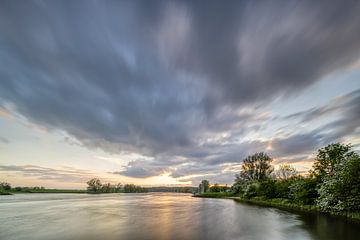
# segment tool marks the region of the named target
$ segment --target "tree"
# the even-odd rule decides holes
[[[202,185],[202,189],[203,191],[201,192],[208,192],[209,190],[209,188],[210,184],[208,180],[202,180],[201,185]]]
[[[351,149],[352,146],[349,144],[345,145],[347,144],[334,143],[336,144],[331,144],[325,147],[318,150],[318,153],[315,159],[315,160],[311,174],[318,178],[321,182],[326,176],[331,176],[334,174],[335,166],[339,163],[354,155],[355,154]]]
[[[111,184],[112,183],[106,183],[108,184],[103,184],[101,188],[101,192],[106,193],[110,193],[114,191],[112,191],[113,187]]]
[[[139,193],[146,192],[149,191],[145,188],[140,187],[142,186],[137,186],[133,184],[125,184],[123,188],[124,192],[127,193]]]
[[[114,191],[117,192],[117,193],[122,191],[122,184],[121,183],[117,183],[114,187]]]
[[[101,192],[102,188],[102,185],[100,179],[96,178],[94,178],[90,180],[86,183],[88,184],[87,190],[90,192],[97,193]]]
[[[123,190],[124,188],[124,192],[126,193],[130,193],[135,192],[136,186],[133,184],[125,184]]]
[[[249,156],[243,160],[240,173],[236,176],[236,182],[251,181],[263,181],[269,178],[274,169],[272,165],[271,164],[272,160],[266,153],[260,152],[261,153],[256,153],[253,155]]]
[[[11,190],[11,186],[10,183],[5,182],[1,182],[0,185],[0,192],[2,190],[7,191]]]
[[[220,192],[221,190],[220,186],[217,184],[215,184],[209,188],[210,192]]]
[[[287,180],[291,178],[296,177],[298,174],[295,168],[288,164],[283,164],[278,167],[280,168],[275,171],[275,177],[278,179],[283,180]]]
[[[360,156],[354,153],[349,157],[345,158],[343,161],[336,164],[333,169],[333,174],[326,176],[318,191],[319,197],[317,204],[322,210],[329,211],[359,211],[360,209]]]
[[[317,181],[315,178],[307,177],[308,178],[299,177],[299,179],[297,179],[289,186],[289,190],[290,190],[289,196],[293,201],[301,204],[310,205],[314,204],[315,200],[318,198],[317,185]]]

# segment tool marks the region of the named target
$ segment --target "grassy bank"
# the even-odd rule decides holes
[[[209,192],[207,193],[203,193],[198,195],[194,195],[195,197],[212,198],[227,198],[236,196],[234,194],[230,192],[231,193],[223,192]]]
[[[14,195],[12,193],[6,192],[0,192],[0,195]]]
[[[199,195],[195,195],[195,197],[212,198],[217,198],[232,199],[238,202],[250,204],[267,207],[272,207],[285,210],[289,210],[303,212],[320,213],[327,214],[344,218],[348,219],[353,221],[360,222],[360,212],[326,212],[322,211],[317,207],[313,205],[304,205],[298,204],[291,202],[287,199],[267,199],[257,198],[245,199],[239,196],[235,195],[231,193],[204,193]]]

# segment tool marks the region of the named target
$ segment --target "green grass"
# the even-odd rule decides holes
[[[233,197],[234,195],[233,193],[229,192],[206,192],[208,193],[204,193],[197,195],[194,196],[196,197],[213,198],[222,198]]]
[[[266,199],[258,197],[247,199],[241,197],[231,193],[203,193],[194,197],[215,198],[219,198],[232,199],[238,202],[255,205],[267,207],[272,207],[281,209],[286,210],[290,210],[304,212],[308,212],[328,214],[333,216],[337,216],[341,217],[358,222],[360,222],[360,212],[326,212],[322,211],[314,205],[305,205],[299,204],[292,202],[287,199],[276,198],[274,199]]]
[[[8,192],[0,192],[0,195],[14,195],[12,193]]]

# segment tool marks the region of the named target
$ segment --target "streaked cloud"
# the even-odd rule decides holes
[[[281,161],[297,162],[308,161],[310,154],[323,145],[359,134],[359,119],[360,85],[350,93],[346,91],[326,104],[299,111],[295,108],[287,117],[276,115],[272,108],[275,102],[286,101],[309,90],[327,76],[342,71],[355,71],[360,58],[360,3],[356,1],[332,1],[325,2],[299,1],[268,1],[264,2],[240,1],[230,3],[182,1],[124,1],[118,2],[82,1],[70,2],[28,1],[24,2],[4,1],[0,2],[0,117],[11,115],[47,131],[57,130],[66,133],[64,141],[69,144],[105,152],[115,157],[98,157],[99,160],[122,164],[122,159],[127,159],[127,164],[108,171],[118,175],[144,179],[165,174],[184,181],[209,176],[218,181],[228,179],[230,169],[235,169],[244,157],[256,151],[266,151]],[[67,178],[77,181],[75,174],[61,170],[26,166],[13,171],[49,179],[52,173],[58,180]],[[120,158],[133,154],[136,158]],[[330,88],[323,91],[331,92]]]
[[[97,176],[97,174],[91,171],[80,169],[70,167],[54,168],[43,167],[34,165],[21,165],[23,166],[15,165],[0,165],[0,173],[7,173],[11,172],[19,173],[26,177],[34,177],[43,180],[47,181],[47,180],[59,182],[83,183],[87,181],[92,178]]]

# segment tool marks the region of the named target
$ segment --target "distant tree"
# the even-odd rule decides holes
[[[139,193],[146,192],[149,191],[145,188],[141,188],[143,187],[132,184],[125,184],[123,188],[124,192],[127,193]]]
[[[0,185],[0,192],[2,190],[7,191],[11,190],[11,186],[10,183],[5,182],[1,182]]]
[[[217,184],[215,184],[209,188],[210,192],[220,192],[221,191],[221,187]]]
[[[105,183],[107,184],[103,184],[101,188],[101,192],[106,193],[111,193],[112,191],[113,185],[112,187],[111,183]]]
[[[352,146],[349,144],[334,143],[336,144],[331,144],[323,148],[319,149],[312,169],[311,174],[318,178],[321,182],[325,177],[333,175],[335,170],[335,166],[339,163],[354,155],[355,154],[351,149]]]
[[[279,166],[279,167],[275,172],[275,177],[278,179],[283,180],[287,180],[291,178],[296,177],[298,174],[295,168],[288,164],[283,164]]]
[[[208,180],[202,180],[201,184],[202,188],[202,192],[208,192],[209,190],[210,184]]]
[[[92,179],[87,182],[88,186],[87,189],[89,192],[96,193],[100,193],[102,189],[102,184],[100,180],[101,179],[95,178]]]
[[[124,188],[124,192],[126,193],[130,193],[135,192],[135,189],[137,187],[133,184],[125,184],[123,190]]]
[[[271,164],[272,160],[266,153],[260,152],[261,153],[256,153],[253,155],[249,156],[243,160],[240,173],[236,175],[236,179],[235,181],[240,183],[248,181],[263,181],[269,178],[274,169],[272,165]]]
[[[122,191],[122,184],[121,183],[117,183],[114,187],[114,191],[117,192],[117,193]]]

